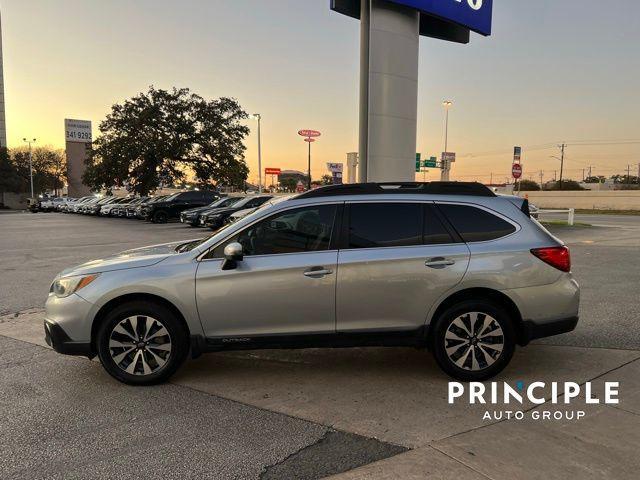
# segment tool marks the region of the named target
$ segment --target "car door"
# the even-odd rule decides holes
[[[287,209],[255,222],[211,250],[199,263],[196,275],[196,298],[199,314],[207,337],[249,337],[265,335],[293,335],[335,332],[335,296],[337,256],[333,235],[340,205],[334,203]],[[222,270],[224,245],[236,241],[243,245],[244,257],[233,270]]]
[[[344,218],[345,225],[343,245],[339,252],[336,304],[337,330],[341,332],[375,330],[413,330],[423,326],[431,306],[447,291],[459,283],[466,271],[470,256],[468,248],[442,220],[441,216],[430,203],[406,202],[354,202],[346,204]]]

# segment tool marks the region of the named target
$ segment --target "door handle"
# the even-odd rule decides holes
[[[322,267],[315,267],[313,268],[308,270],[303,273],[305,277],[320,277],[332,274],[333,272],[332,270],[326,269]]]
[[[444,257],[437,257],[428,260],[425,262],[425,266],[432,268],[451,266],[455,264],[455,260],[443,258]]]

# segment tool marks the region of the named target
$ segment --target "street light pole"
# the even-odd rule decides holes
[[[443,107],[445,108],[445,132],[444,153],[448,153],[448,132],[449,114],[449,110],[452,106],[453,102],[449,100],[445,100],[443,103]],[[450,167],[449,161],[442,158],[441,181],[449,181],[449,177]]]
[[[261,144],[261,114],[253,114],[252,117],[257,120],[258,124],[257,134],[258,138],[258,184],[259,182],[258,189],[258,193],[262,193],[263,189],[262,180]]]
[[[23,141],[28,144],[29,150],[29,159],[30,179],[30,183],[31,197],[33,200],[34,196],[33,172],[32,161],[32,143],[36,143],[36,139],[28,140],[27,138],[23,138]]]

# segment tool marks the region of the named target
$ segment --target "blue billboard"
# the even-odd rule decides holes
[[[388,0],[388,1],[414,8],[424,13],[438,17],[443,20],[452,22],[486,36],[491,35],[492,17],[492,8],[493,0]]]

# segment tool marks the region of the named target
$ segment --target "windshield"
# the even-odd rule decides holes
[[[242,197],[225,197],[219,199],[212,203],[207,206],[207,208],[215,208],[228,207],[240,201]]]

